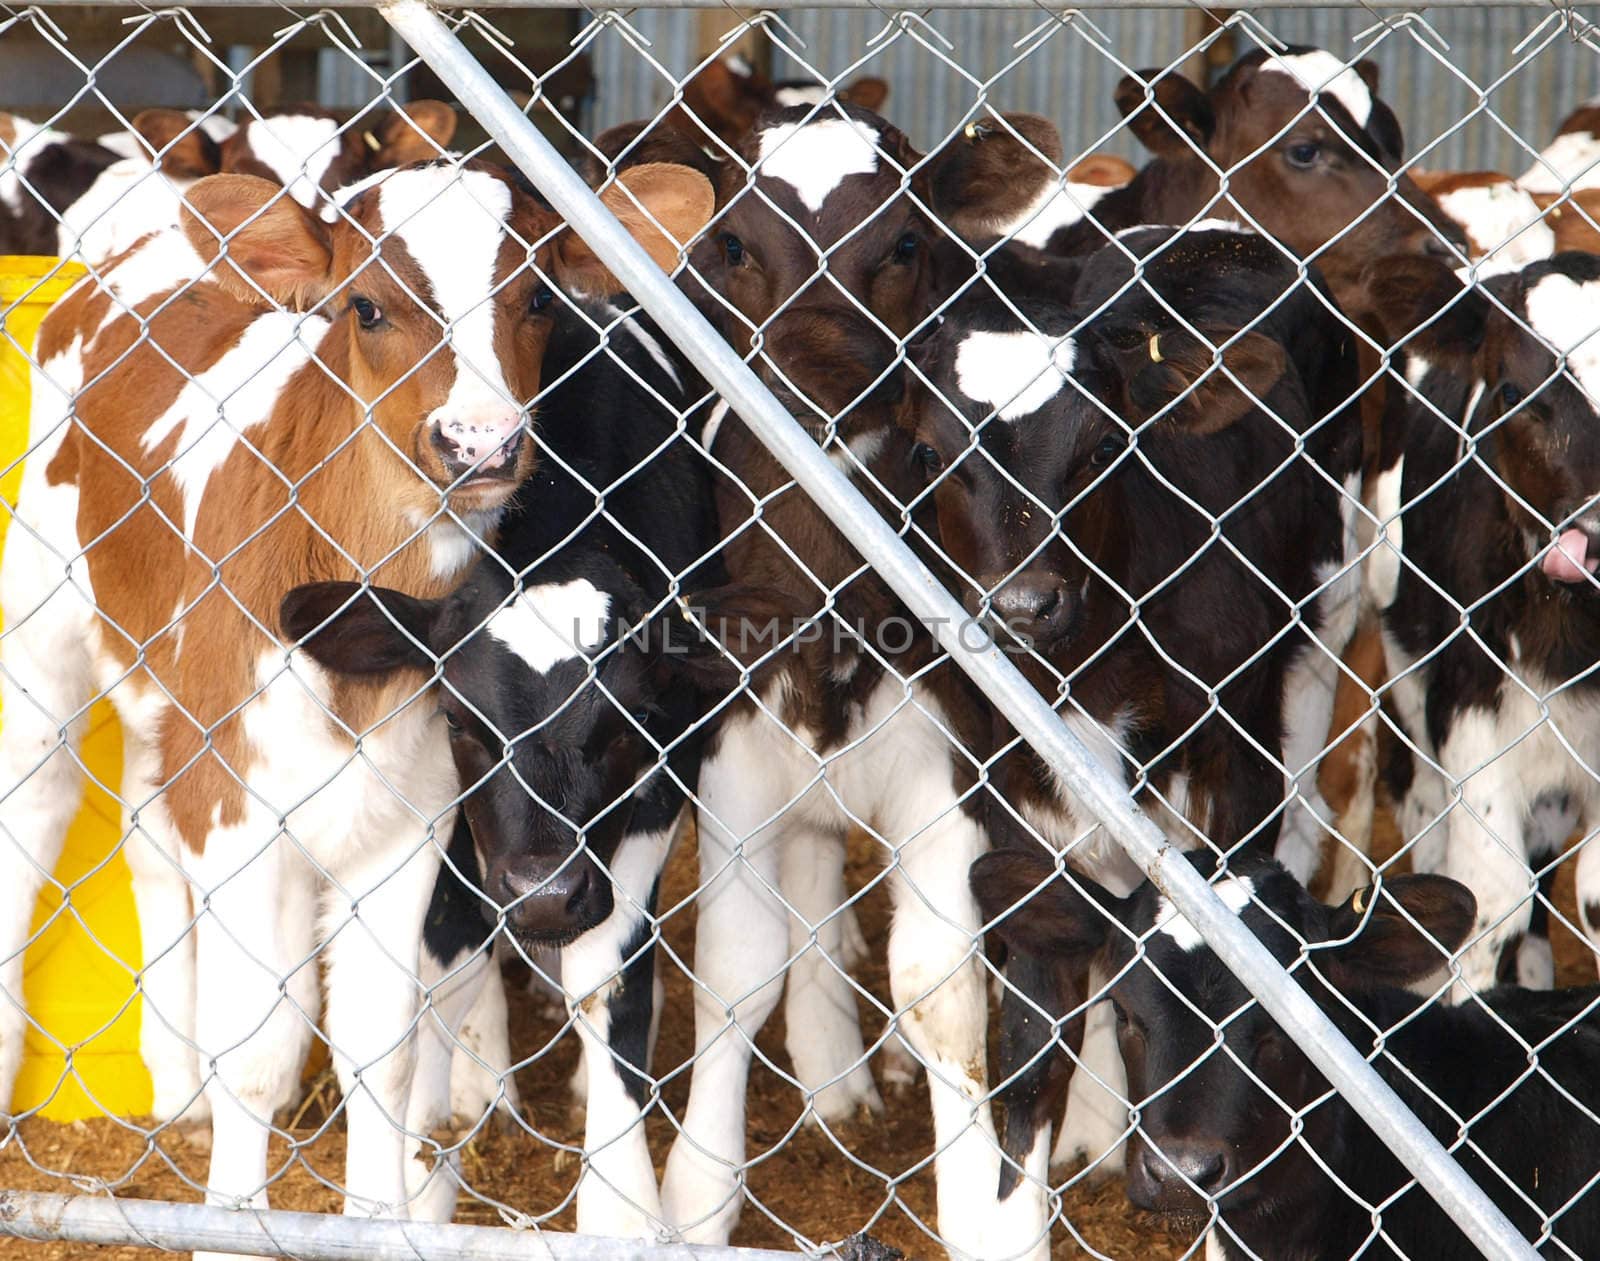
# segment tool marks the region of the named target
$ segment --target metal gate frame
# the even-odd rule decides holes
[[[472,55],[455,33],[471,16],[449,20],[424,0],[381,0],[377,8],[394,30],[440,78],[826,515],[1058,777],[1124,850],[1485,1257],[1535,1259],[1538,1253],[1299,985],[1089,751],[994,643],[974,647],[959,632],[967,617],[961,606],[664,273]],[[792,1252],[614,1240],[564,1233],[356,1218],[276,1210],[228,1210],[205,1205],[0,1190],[0,1237],[245,1252],[328,1261],[397,1261],[436,1257],[471,1261],[538,1256],[564,1261],[623,1256],[659,1259],[714,1256],[732,1261],[776,1261]],[[1593,44],[1600,27],[1559,3],[1547,21],[1563,23],[1572,39]],[[1358,0],[1386,25],[1412,20],[1401,0]],[[766,9],[863,7],[867,0],[767,0]],[[1232,0],[1232,9],[1327,7],[1328,0]],[[1099,0],[1107,8],[1192,9],[1190,0]],[[475,9],[572,7],[557,0],[476,0]],[[649,0],[649,8],[727,9],[726,0]],[[973,7],[1043,9],[1035,0],[977,0]],[[902,23],[918,20],[911,9],[870,5]],[[320,0],[324,7],[369,7],[367,0]],[[1473,7],[1483,0],[1439,0],[1439,7]],[[954,0],[936,0],[920,9],[965,7]],[[222,0],[232,8],[259,0]],[[47,8],[70,0],[34,0]],[[1535,8],[1543,0],[1512,0]]]

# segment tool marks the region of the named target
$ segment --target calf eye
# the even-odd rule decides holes
[[[742,262],[744,255],[744,247],[740,239],[731,234],[723,234],[721,239],[727,260],[730,264],[737,265]]]
[[[1113,435],[1103,438],[1091,455],[1091,463],[1094,467],[1101,468],[1107,467],[1122,453],[1126,445],[1121,437]]]
[[[913,447],[912,456],[930,476],[940,471],[943,467],[943,461],[938,452],[930,445],[923,443],[918,443]]]
[[[441,708],[441,712],[448,728],[453,733],[458,733],[464,730],[463,724],[458,714],[450,710]]]
[[[1503,406],[1508,408],[1513,407],[1523,399],[1523,392],[1515,384],[1507,382],[1500,387],[1500,395]]]
[[[554,300],[554,294],[549,286],[541,284],[535,291],[530,301],[529,306],[531,312],[541,312],[548,308]]]
[[[368,329],[375,327],[383,318],[381,309],[369,299],[359,295],[350,297],[349,306],[356,314],[361,327]]]
[[[1301,142],[1289,146],[1285,152],[1286,159],[1291,166],[1301,169],[1308,169],[1315,165],[1321,151],[1319,144],[1309,142]]]
[[[920,238],[914,233],[908,232],[899,239],[895,248],[895,260],[902,262],[908,262],[916,257],[920,244]]]

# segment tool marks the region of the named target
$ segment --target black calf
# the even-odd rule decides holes
[[[1123,899],[1080,877],[1062,878],[1051,859],[1038,850],[986,855],[973,866],[972,883],[986,914],[1013,950],[1058,964],[1098,959],[1115,979],[1110,989],[1132,1102],[1141,1118],[1129,1159],[1128,1196],[1139,1207],[1207,1221],[1223,1258],[1270,1257],[1277,1261],[1341,1261],[1353,1257],[1459,1258],[1474,1254],[1467,1241],[1154,887],[1146,883]],[[1487,993],[1484,1006],[1443,1007],[1405,989],[1434,975],[1471,932],[1476,907],[1468,889],[1441,876],[1393,877],[1334,908],[1316,902],[1276,863],[1245,856],[1214,882],[1217,892],[1286,966],[1358,1048],[1385,1040],[1373,1066],[1441,1140],[1453,1144],[1463,1123],[1469,1132],[1457,1158],[1530,1240],[1549,1222],[1561,1256],[1591,1257],[1600,1249],[1600,1198],[1584,1193],[1600,1170],[1594,1112],[1600,1105],[1600,989],[1532,992],[1509,987]],[[1532,1046],[1539,1070],[1528,1072]]]

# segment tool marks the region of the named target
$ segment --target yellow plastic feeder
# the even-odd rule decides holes
[[[32,942],[25,955],[24,998],[32,1020],[11,1105],[14,1112],[38,1109],[40,1115],[62,1122],[102,1115],[143,1115],[150,1111],[153,1087],[139,1055],[140,1003],[132,979],[140,964],[140,938],[129,870],[118,848],[122,839],[121,809],[107,790],[121,785],[122,735],[110,704],[95,704],[80,753],[90,775],[83,805],[69,832],[52,883],[44,888],[34,912]],[[0,493],[8,505],[15,503],[28,436],[30,387],[28,357],[39,325],[49,308],[83,273],[83,268],[47,257],[0,256],[0,436]],[[0,510],[0,541],[11,517]]]

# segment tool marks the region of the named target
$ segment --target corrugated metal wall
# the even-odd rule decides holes
[[[892,84],[886,114],[925,148],[947,134],[984,98],[999,109],[1043,113],[1059,125],[1069,151],[1089,152],[1103,136],[1112,135],[1104,149],[1138,160],[1142,154],[1133,138],[1120,132],[1111,93],[1126,69],[1164,65],[1187,55],[1184,13],[1170,10],[1085,11],[1105,37],[1068,26],[1047,27],[1039,11],[943,11],[877,41],[887,19],[878,11],[802,10],[783,14],[804,44],[804,60],[828,75],[875,74]],[[1408,151],[1434,168],[1524,170],[1530,159],[1513,132],[1537,151],[1572,106],[1600,91],[1600,56],[1550,31],[1517,54],[1514,50],[1550,13],[1530,7],[1487,6],[1434,10],[1426,16],[1449,49],[1440,48],[1418,29],[1373,33],[1374,15],[1362,9],[1283,10],[1258,14],[1263,26],[1285,42],[1318,45],[1348,56],[1360,49],[1381,67],[1382,96],[1393,106],[1406,131]],[[652,114],[669,98],[670,85],[617,30],[608,30],[593,45],[599,82],[595,124],[602,127]],[[631,15],[629,24],[651,43],[647,53],[678,78],[694,64],[697,18],[693,13],[645,9]],[[781,52],[774,57],[777,77],[801,77],[806,68]],[[1249,50],[1251,37],[1242,29],[1237,35],[1240,51]]]

